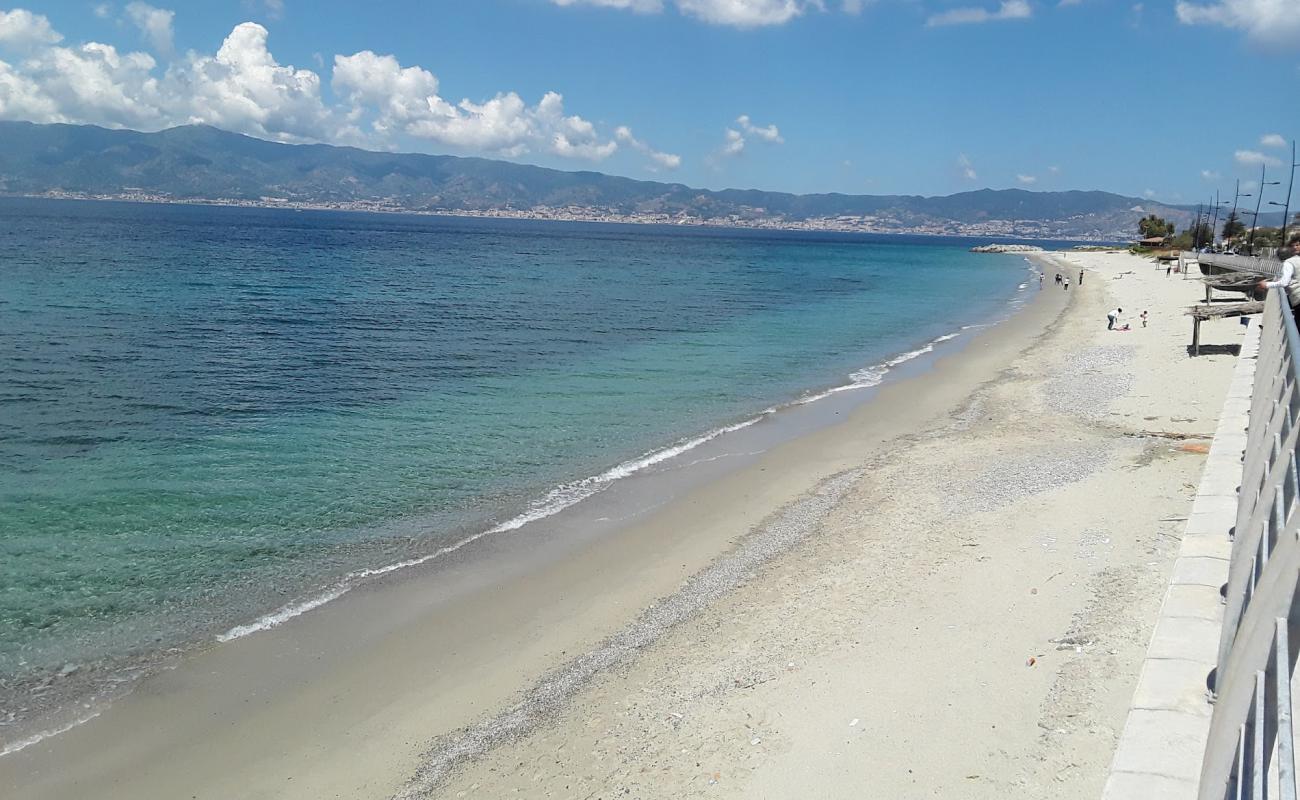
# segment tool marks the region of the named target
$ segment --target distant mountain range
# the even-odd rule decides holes
[[[587,171],[568,172],[489,159],[373,152],[349,147],[273,143],[205,126],[186,126],[150,133],[87,126],[0,121],[0,194],[70,196],[182,202],[210,202],[367,210],[483,214],[574,219],[1022,237],[1122,240],[1136,237],[1136,220],[1151,212],[1184,226],[1191,224],[1193,211],[1100,191],[1035,192],[1020,190],[980,190],[941,197],[822,194],[801,195],[753,190],[709,191],[676,184],[636,180]]]

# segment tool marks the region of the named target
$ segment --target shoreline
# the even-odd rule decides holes
[[[848,373],[846,382],[806,389],[797,397],[766,408],[752,415],[675,441],[626,460],[599,473],[552,487],[502,522],[491,524],[414,557],[353,570],[251,620],[234,624],[222,631],[119,666],[94,664],[95,673],[113,672],[100,680],[109,690],[93,684],[90,692],[63,693],[69,700],[56,713],[38,716],[36,722],[14,728],[15,736],[0,742],[0,760],[69,731],[96,718],[129,697],[135,686],[159,673],[177,669],[187,659],[214,647],[270,630],[337,601],[353,591],[383,580],[402,580],[410,573],[487,539],[542,522],[609,489],[618,482],[657,469],[688,469],[691,464],[679,465],[677,459],[709,444],[725,447],[732,444],[714,441],[765,422],[790,428],[785,418],[796,413],[818,416],[793,426],[795,430],[761,436],[761,450],[831,424],[834,416],[871,403],[872,391],[884,383],[929,369],[934,358],[965,347],[973,333],[1001,324],[1031,297],[1027,279],[986,318],[942,334],[881,361]],[[835,409],[804,408],[834,398]],[[713,480],[718,475],[701,475],[700,481]]]
[[[16,761],[25,760],[35,755],[33,751],[54,751],[61,750],[65,739],[77,739],[86,733],[87,728],[93,729],[93,734],[86,737],[93,740],[105,735],[99,732],[110,730],[119,724],[116,718],[124,712],[128,718],[134,717],[134,706],[139,705],[152,708],[155,704],[152,697],[137,704],[133,695],[110,705],[103,713],[103,717],[98,715],[88,720],[84,727],[77,727],[62,732],[54,738],[41,740],[0,760],[0,786],[6,780],[3,775],[7,768],[17,767]],[[381,577],[373,581],[368,581],[349,588],[354,595],[364,595],[367,601],[384,592],[395,583],[400,584],[415,584],[428,575],[417,574],[421,568],[417,565],[413,565],[409,568],[401,571],[413,573],[395,581],[387,580]],[[958,341],[955,346],[944,347],[931,359],[920,359],[925,362],[936,360],[942,361],[952,355],[946,350],[954,350],[960,352],[975,345],[976,340],[1013,322],[1026,312],[1022,309],[1013,312],[1010,320],[999,322],[995,319],[990,322],[965,327],[968,329],[979,329],[988,324],[993,327],[974,331],[974,335],[964,342]],[[898,367],[914,358],[932,353],[935,347],[946,343],[957,337],[962,331],[941,336],[912,351],[902,354],[879,365],[879,369],[887,370]],[[251,649],[279,651],[279,638],[276,634],[283,634],[289,628],[287,627],[270,636],[262,637],[248,637],[241,639],[231,639],[227,645],[196,654],[193,661],[215,658],[219,661],[226,660],[212,655],[226,647],[237,647],[243,643],[271,639],[277,640]],[[585,541],[573,542],[563,547],[551,548],[557,551],[552,553],[544,560],[546,569],[554,569],[559,563],[574,555],[575,549],[591,547],[596,536],[588,536]],[[892,387],[906,384],[915,379],[922,379],[934,372],[934,365],[912,361],[908,365],[923,373],[920,377],[906,375],[907,369],[902,370],[904,374],[894,376],[900,378],[897,382],[887,381],[883,386],[870,388],[888,392],[895,391]],[[165,674],[151,679],[146,679],[142,685],[142,694],[153,695],[157,688],[150,685],[151,681],[167,683],[178,673],[187,674],[201,668],[197,667],[186,661],[182,661],[179,665]],[[341,613],[335,608],[346,603],[329,603],[314,614],[296,620],[320,629],[328,629],[330,624],[325,618]],[[850,410],[855,407],[858,414],[869,413],[865,410],[875,407],[875,398],[868,397],[845,406],[833,412],[834,415],[855,413]],[[717,557],[720,551],[716,543],[711,549],[694,554],[697,566],[701,569]],[[838,394],[856,395],[856,392],[843,393],[842,389],[856,386],[852,384],[845,386],[836,386],[820,393],[814,393],[811,397],[822,399]],[[644,587],[636,594],[642,598],[652,598],[669,585],[661,582],[651,587]],[[782,411],[797,411],[799,406],[815,405],[808,395],[783,407]],[[476,571],[464,563],[448,563],[445,570],[473,573]],[[1014,303],[1017,297],[1023,299],[1027,297],[1026,292],[1037,292],[1029,288],[1018,291],[1008,300],[1008,304]],[[520,564],[515,564],[510,570],[518,575],[530,571]],[[472,584],[477,581],[481,584],[485,576],[477,574],[467,583]],[[131,705],[133,711],[121,712],[120,706]],[[490,551],[494,545],[485,542],[478,542]],[[826,424],[812,426],[821,430],[824,437]],[[647,525],[644,521],[631,523],[632,527]],[[738,476],[730,474],[724,481],[729,479],[734,483]],[[72,742],[68,745],[74,749],[80,749],[76,742]],[[766,456],[765,449],[756,454],[761,458]],[[766,414],[756,418],[754,423],[765,419]],[[318,615],[322,618],[318,624],[312,619]],[[256,661],[260,656],[253,655],[249,664]],[[742,472],[747,469],[753,471],[753,466],[739,468]],[[785,445],[777,444],[777,450],[790,443],[785,441]],[[659,512],[652,509],[648,512],[651,516]],[[287,683],[293,683],[289,676],[285,676]],[[672,502],[679,503],[681,498],[674,498]],[[604,531],[600,536],[609,536],[608,531]],[[364,617],[365,612],[360,612],[356,617]],[[144,711],[147,718],[153,711]],[[681,579],[674,575],[671,580],[675,581]],[[45,760],[39,757],[31,759],[35,761]],[[837,402],[842,399],[847,402],[848,398],[836,398]],[[389,570],[385,569],[375,571],[383,573]],[[863,379],[855,376],[855,382]],[[758,467],[758,471],[763,471],[765,467]],[[479,558],[480,562],[491,560]],[[886,421],[884,427],[890,427]],[[682,489],[689,493],[691,489]],[[132,724],[129,718],[126,724]],[[610,543],[605,543],[607,550]],[[508,549],[503,546],[497,549]],[[467,557],[464,562],[471,561]],[[18,767],[17,772],[23,771]]]

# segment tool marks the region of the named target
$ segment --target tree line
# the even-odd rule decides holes
[[[1277,227],[1259,227],[1254,229],[1253,234],[1237,212],[1229,212],[1219,230],[1209,221],[1202,218],[1180,233],[1175,234],[1175,225],[1154,214],[1150,214],[1138,221],[1138,231],[1142,239],[1157,238],[1167,239],[1166,246],[1181,249],[1190,249],[1206,246],[1221,238],[1222,243],[1230,247],[1244,247],[1265,248],[1282,246],[1281,229]],[[1300,212],[1288,226],[1289,231],[1300,230]]]

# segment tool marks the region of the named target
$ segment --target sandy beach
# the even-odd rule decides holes
[[[413,574],[381,580],[274,630],[212,648],[147,681],[94,720],[0,759],[0,795],[11,798],[760,797],[1006,797],[1011,791],[1080,798],[1099,796],[1234,362],[1241,329],[1232,320],[1203,326],[1204,356],[1189,359],[1190,326],[1182,310],[1203,297],[1202,286],[1128,254],[1072,252],[1041,257],[1048,278],[1021,311],[955,347],[924,372],[886,385],[839,422],[745,457],[744,466],[675,493],[609,533],[523,548],[518,540],[481,544],[501,557],[440,564],[437,582]],[[1106,312],[1118,305],[1131,331],[1106,331]],[[1073,280],[1068,292],[1052,284],[1056,265]]]

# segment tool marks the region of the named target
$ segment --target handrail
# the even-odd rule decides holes
[[[1196,261],[1201,264],[1205,264],[1222,267],[1235,271],[1257,274],[1261,276],[1276,277],[1282,263],[1275,258],[1259,257],[1213,253],[1200,253],[1192,251],[1182,251],[1181,256],[1184,262],[1189,261]]]
[[[1296,514],[1300,482],[1300,333],[1286,292],[1269,291],[1263,315],[1228,580],[1224,590],[1225,609],[1213,686],[1215,702],[1199,783],[1199,800],[1276,797],[1297,800],[1295,754],[1290,687],[1300,645],[1300,514]],[[1276,789],[1270,789],[1270,768],[1276,758]],[[1240,257],[1205,254],[1216,262]]]

